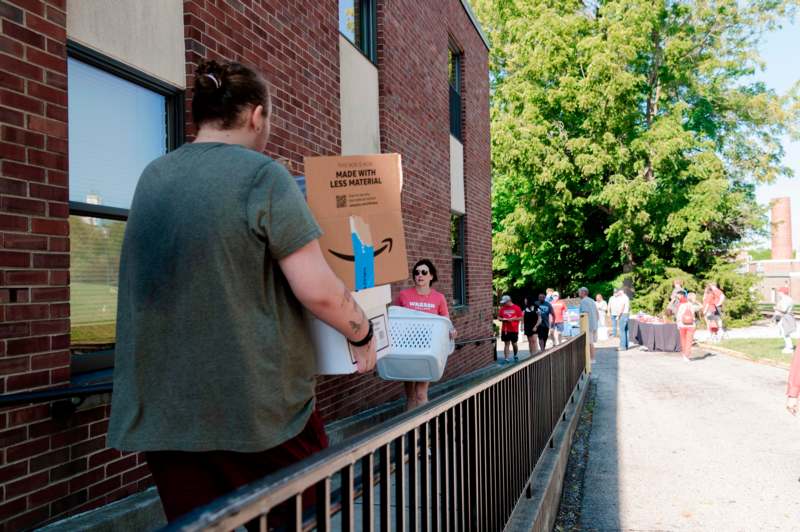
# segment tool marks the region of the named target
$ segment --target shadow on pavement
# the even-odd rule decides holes
[[[596,358],[592,370],[592,379],[596,387],[596,391],[592,427],[589,442],[589,449],[581,508],[580,530],[617,530],[622,528],[620,513],[620,496],[618,424],[618,395],[619,354],[616,347],[601,347],[596,349]]]

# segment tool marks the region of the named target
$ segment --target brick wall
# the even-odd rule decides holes
[[[69,250],[67,150],[66,0],[0,0],[0,240],[0,394],[69,384]],[[449,135],[447,79],[448,37],[464,50],[464,83],[466,218],[468,307],[453,314],[461,339],[491,336],[491,261],[487,52],[458,1],[427,2],[378,0],[381,150],[403,152],[405,177],[404,210],[410,265],[423,255],[435,261],[441,278],[438,287],[449,298],[452,292],[449,229]],[[294,174],[303,174],[303,155],[340,153],[337,2],[187,0],[184,5],[187,86],[197,63],[204,58],[237,59],[260,67],[274,86],[273,132],[267,152],[286,159]],[[0,410],[0,529],[16,531],[105,504],[152,484],[142,457],[105,448],[110,397],[98,396],[88,399],[68,421],[60,425],[51,418],[48,404]],[[330,421],[401,396],[403,388],[370,375],[319,379],[318,394],[323,416]],[[445,379],[488,364],[493,356],[491,345],[467,346],[450,356]],[[194,132],[190,114],[191,92],[186,93],[188,139]]]

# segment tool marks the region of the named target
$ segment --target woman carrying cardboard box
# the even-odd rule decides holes
[[[242,64],[207,62],[197,68],[192,95],[192,114],[198,130],[195,140],[150,163],[140,178],[130,211],[121,256],[113,401],[108,442],[120,450],[145,452],[169,522],[220,496],[327,447],[327,439],[314,399],[316,363],[304,323],[303,306],[350,339],[359,372],[372,371],[376,357],[371,323],[323,258],[318,241],[321,232],[294,180],[283,166],[263,154],[270,131],[271,102],[267,84],[258,72]]]
[[[449,318],[448,306],[444,295],[432,288],[433,283],[438,280],[436,269],[431,260],[427,259],[418,260],[412,269],[412,276],[415,286],[404,290],[399,293],[394,303],[396,305]],[[407,411],[428,403],[428,396],[429,382],[412,382],[405,382],[405,389],[407,400]],[[451,328],[450,337],[455,338],[456,330]]]

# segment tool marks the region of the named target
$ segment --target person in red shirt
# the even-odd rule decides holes
[[[722,315],[722,306],[727,298],[724,294],[714,282],[709,282],[708,286],[713,294],[715,308],[716,312],[716,318],[719,328],[718,336],[721,339],[724,334],[724,329]]]
[[[560,299],[560,296],[558,292],[553,292],[551,304],[554,312],[553,321],[553,335],[554,345],[560,344],[564,330],[564,324],[567,308],[566,303]]]
[[[420,259],[412,269],[412,277],[416,286],[401,291],[395,299],[394,304],[413,310],[430,313],[449,318],[448,306],[444,295],[432,288],[433,283],[438,280],[436,269],[432,262],[428,259]],[[410,381],[405,383],[405,389],[407,400],[407,410],[411,410],[428,402],[428,396],[429,382],[422,382]],[[451,338],[455,338],[456,332],[453,328],[450,333]]]
[[[499,319],[502,323],[501,334],[501,339],[504,343],[504,362],[510,362],[509,356],[510,346],[513,346],[514,359],[518,360],[518,343],[519,326],[524,316],[521,308],[513,303],[510,296],[505,295],[500,298],[501,306],[498,315]]]

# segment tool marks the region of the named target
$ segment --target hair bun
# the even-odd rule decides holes
[[[218,90],[223,86],[225,70],[220,64],[213,60],[200,63],[195,72],[195,91],[199,90],[205,92],[214,92]]]

